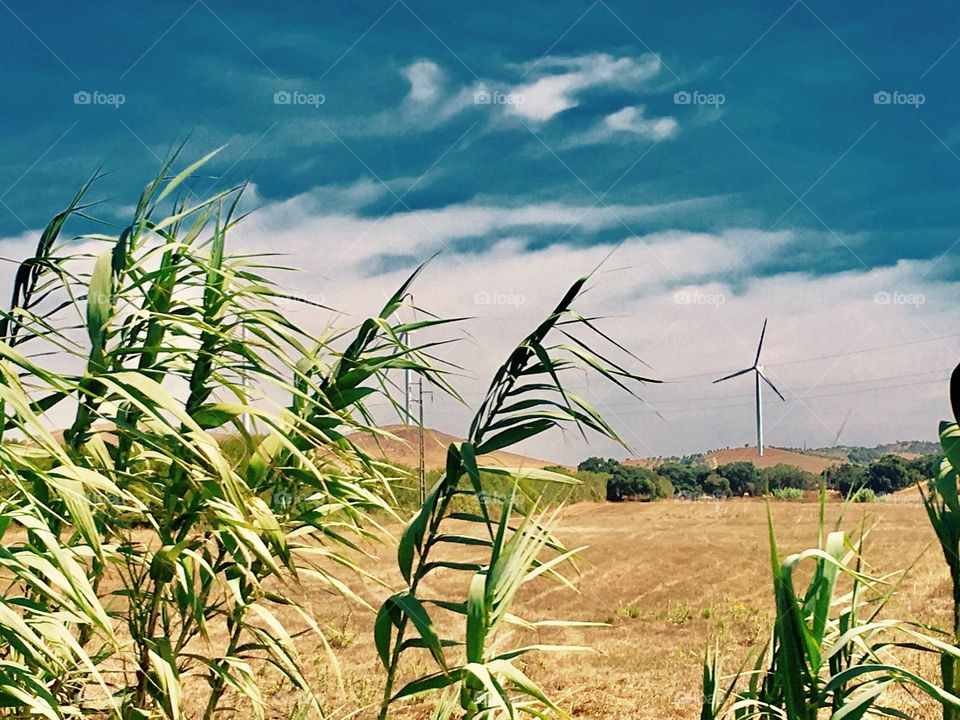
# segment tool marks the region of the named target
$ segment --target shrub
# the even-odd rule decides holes
[[[722,498],[730,497],[732,493],[729,481],[726,478],[715,472],[711,472],[704,477],[702,484],[703,492],[709,495]]]
[[[823,473],[828,487],[834,489],[847,496],[866,486],[868,480],[867,471],[864,466],[846,463],[827,468]]]
[[[812,490],[817,488],[819,484],[816,476],[791,465],[781,463],[771,467],[762,469],[760,473],[760,483],[771,492],[779,488],[796,488],[804,490]]]
[[[793,501],[802,500],[804,497],[804,492],[802,489],[793,487],[781,487],[773,490],[771,494],[778,500]]]
[[[676,491],[686,495],[701,495],[702,489],[697,480],[697,475],[695,470],[689,466],[675,462],[671,462],[662,464],[654,469],[657,475],[669,481]]]
[[[760,480],[760,472],[754,464],[746,461],[741,461],[722,465],[717,468],[717,473],[728,480],[732,494],[737,496],[745,494],[755,495],[762,494],[762,486]]]
[[[893,455],[886,455],[868,465],[866,486],[878,494],[885,494],[895,492],[914,484],[919,478],[917,474],[911,470],[903,458]]]
[[[630,499],[652,500],[662,496],[665,486],[654,472],[646,468],[635,466],[618,465],[607,482],[607,500],[615,502]]]
[[[856,503],[869,503],[875,501],[875,494],[873,490],[869,488],[862,488],[855,492],[852,497],[852,501]]]
[[[676,490],[672,483],[668,478],[657,475],[657,498],[665,498],[674,497]]]
[[[941,463],[945,457],[941,454],[935,453],[920,456],[906,461],[906,464],[909,470],[918,481],[926,481],[931,480],[937,477]]]

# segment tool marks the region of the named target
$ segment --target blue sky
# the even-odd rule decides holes
[[[831,444],[844,416],[853,411],[846,442],[929,436],[944,409],[942,385],[930,384],[826,398],[842,381],[893,387],[910,373],[946,370],[956,357],[957,314],[946,299],[956,293],[960,135],[956,79],[960,66],[960,16],[948,3],[704,2],[449,3],[443,2],[262,3],[242,2],[91,3],[80,12],[72,3],[3,0],[0,4],[0,55],[7,101],[0,120],[0,245],[13,257],[88,175],[101,166],[110,174],[98,185],[105,219],[118,221],[169,148],[190,134],[189,155],[229,145],[213,165],[211,182],[252,181],[250,204],[260,209],[237,239],[245,246],[285,250],[307,273],[293,282],[339,306],[361,311],[408,269],[437,250],[443,251],[424,294],[446,312],[481,316],[469,342],[481,345],[480,376],[577,273],[619,245],[594,302],[666,377],[692,376],[744,363],[764,316],[771,315],[770,368],[788,388],[797,409],[773,407],[771,443]],[[750,441],[750,415],[727,390],[684,383],[649,391],[652,406],[690,411],[668,424],[619,398],[603,395],[641,453],[677,452]],[[438,402],[435,424],[456,430],[462,411]],[[571,457],[583,450],[574,440],[536,449]],[[876,421],[894,398],[899,420]],[[840,367],[825,364],[808,358],[841,354]],[[351,259],[331,270],[348,245]]]

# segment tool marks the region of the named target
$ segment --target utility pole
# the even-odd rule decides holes
[[[404,415],[403,422],[406,426],[410,424],[410,371],[408,367],[403,370],[404,376]],[[402,345],[407,346],[409,342],[409,333],[405,331],[401,333],[400,337]],[[422,414],[422,407],[421,409],[421,416]]]
[[[429,395],[432,401],[433,392],[429,390],[424,391],[423,386],[423,380],[420,379],[416,382],[418,390],[418,398],[419,452],[419,496],[421,506],[425,500],[426,495],[425,462],[424,416],[424,394]]]

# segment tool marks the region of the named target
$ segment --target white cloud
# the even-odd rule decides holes
[[[237,231],[236,239],[252,252],[267,234],[275,247],[289,247],[321,256],[328,262],[344,264],[361,272],[383,255],[428,257],[438,251],[449,251],[455,242],[475,239],[480,249],[488,246],[490,236],[535,237],[548,230],[561,234],[577,228],[582,232],[595,232],[606,229],[623,227],[624,223],[675,217],[716,204],[716,199],[685,200],[654,205],[579,206],[560,203],[535,203],[511,207],[489,203],[464,203],[433,209],[395,212],[384,218],[358,216],[351,208],[332,209],[328,212],[314,212],[315,196],[323,191],[316,190],[297,198],[263,207],[261,211],[246,219]],[[387,192],[384,197],[389,201],[392,196]]]
[[[606,117],[603,122],[604,126],[614,132],[625,132],[637,134],[657,140],[665,138],[673,134],[678,126],[675,118],[667,117],[651,119],[644,117],[644,106],[638,107],[626,107]]]
[[[579,105],[581,92],[600,87],[611,89],[636,89],[659,73],[661,66],[660,58],[649,54],[638,58],[626,57],[616,58],[607,54],[594,54],[578,57],[547,57],[528,67],[529,71],[540,74],[535,80],[514,86],[510,91],[524,100],[508,106],[509,112],[530,120],[541,122],[547,121],[559,113]]]
[[[660,59],[653,55],[615,57],[605,53],[570,57],[548,56],[536,62],[508,67],[523,78],[531,76],[529,81],[500,78],[484,78],[468,84],[458,85],[448,82],[445,71],[431,59],[418,59],[398,71],[410,87],[399,106],[364,117],[349,117],[332,123],[338,133],[345,135],[392,135],[435,128],[468,111],[484,113],[493,125],[521,119],[526,122],[545,123],[564,111],[582,104],[588,92],[601,90],[637,92],[661,71]],[[631,111],[626,109],[607,117],[612,125],[604,131],[611,135],[619,132],[658,138],[672,134],[677,122],[671,118],[649,120],[643,117],[642,108]],[[318,123],[315,129],[318,137],[326,137],[329,133]],[[295,131],[300,134],[309,133],[302,123]]]
[[[628,106],[605,117],[600,123],[581,135],[572,137],[565,145],[570,146],[594,144],[613,140],[641,138],[647,140],[660,141],[674,136],[678,129],[678,123],[674,117],[646,118],[644,106]]]
[[[402,69],[402,74],[410,82],[410,90],[407,96],[406,101],[414,103],[431,103],[438,99],[441,93],[443,81],[443,73],[437,64],[428,60],[419,60]]]
[[[849,412],[843,442],[871,444],[898,439],[934,438],[937,420],[949,414],[945,377],[955,363],[960,339],[930,340],[957,332],[956,284],[938,278],[932,261],[902,261],[894,266],[826,275],[795,273],[766,276],[764,270],[799,243],[813,249],[826,242],[820,234],[743,228],[714,233],[696,233],[682,230],[684,212],[704,201],[617,208],[616,215],[673,221],[679,229],[626,238],[598,272],[578,306],[584,314],[605,316],[602,327],[654,367],[651,371],[634,362],[630,367],[673,382],[642,387],[646,407],[594,378],[571,374],[569,386],[605,412],[627,442],[641,454],[674,454],[753,442],[752,388],[749,382],[714,386],[709,381],[751,362],[763,318],[770,318],[763,359],[768,373],[791,402],[768,398],[766,432],[769,443],[780,446],[829,445]],[[284,285],[351,313],[346,319],[316,308],[289,303],[283,312],[317,333],[327,322],[352,323],[375,311],[411,271],[413,263],[383,271],[377,257],[386,252],[426,259],[433,250],[472,238],[485,238],[483,250],[466,254],[446,251],[431,263],[413,289],[417,304],[444,316],[474,316],[460,342],[443,353],[477,376],[454,381],[474,407],[490,376],[512,347],[549,311],[571,281],[598,266],[613,250],[612,244],[586,246],[559,244],[528,251],[526,239],[560,234],[573,221],[590,230],[621,227],[609,210],[550,203],[505,207],[492,198],[481,205],[459,205],[395,214],[380,221],[358,215],[356,210],[380,191],[359,182],[345,187],[323,188],[285,202],[269,203],[238,226],[231,241],[232,250],[284,252],[300,272],[282,277]],[[576,436],[554,435],[526,444],[526,453],[572,463],[589,454],[626,455],[609,443],[587,448]],[[465,432],[469,411],[438,396],[426,410],[427,424],[455,433]],[[6,257],[26,257],[37,237],[28,234],[0,242]],[[873,353],[860,350],[920,340],[915,344]],[[327,199],[354,198],[335,209]]]
[[[584,312],[609,317],[603,327],[655,367],[651,374],[677,381],[643,388],[640,394],[665,416],[663,421],[648,408],[593,380],[573,379],[573,387],[605,409],[626,440],[641,454],[681,453],[753,441],[751,386],[709,384],[717,376],[750,363],[763,317],[771,318],[763,358],[769,374],[792,402],[771,402],[767,412],[767,441],[779,446],[830,445],[849,410],[852,414],[842,437],[845,442],[871,444],[897,439],[932,438],[940,416],[948,413],[944,383],[931,382],[954,365],[959,340],[933,341],[891,350],[802,363],[796,360],[948,335],[960,325],[960,315],[953,301],[957,286],[934,277],[932,262],[904,261],[892,267],[828,275],[793,273],[765,277],[762,269],[781,259],[790,247],[824,248],[829,241],[821,234],[744,228],[717,233],[693,233],[680,229],[626,238],[600,271],[580,307]],[[555,233],[578,219],[584,230],[621,227],[611,212],[553,203],[506,207],[487,203],[401,213],[380,221],[348,214],[312,218],[270,236],[273,248],[289,252],[303,272],[284,280],[308,293],[321,289],[327,303],[350,312],[352,321],[376,310],[413,267],[383,271],[376,258],[383,252],[421,258],[469,238],[484,238],[483,249],[464,255],[446,250],[430,264],[413,290],[418,304],[442,315],[477,317],[466,326],[470,335],[448,351],[450,359],[470,369],[478,378],[457,380],[469,401],[476,404],[490,375],[512,346],[550,309],[571,281],[601,264],[613,245],[580,246],[560,244],[529,251],[525,240]],[[528,453],[572,462],[592,452],[626,455],[608,444],[589,449],[574,437],[551,437],[527,444]],[[456,433],[467,427],[468,411],[440,398],[427,412],[428,423]],[[684,211],[678,206],[618,207],[616,216],[658,215],[681,226]],[[239,232],[245,246],[254,248],[271,224],[269,207]],[[313,309],[289,308],[307,326],[318,328],[329,318]],[[894,387],[914,380],[863,381],[915,373],[924,384]]]

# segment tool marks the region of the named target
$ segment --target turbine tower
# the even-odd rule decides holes
[[[756,413],[757,429],[757,447],[759,456],[763,456],[763,426],[762,403],[762,385],[761,380],[767,384],[778,395],[782,401],[786,401],[784,397],[776,387],[765,375],[763,365],[759,362],[767,323],[765,318],[754,362],[751,367],[738,371],[714,381],[715,384],[752,372],[755,373]]]

